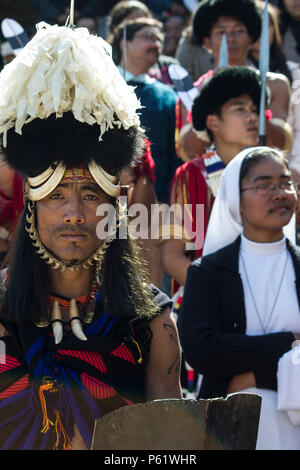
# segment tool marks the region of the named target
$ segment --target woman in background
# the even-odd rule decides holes
[[[300,338],[300,250],[289,240],[295,238],[293,218],[296,202],[296,186],[292,181],[288,165],[279,151],[268,147],[254,147],[242,151],[229,163],[224,171],[209,223],[204,246],[204,257],[193,262],[189,270],[179,320],[179,332],[184,355],[191,366],[203,376],[199,397],[204,398],[224,397],[228,394],[236,392],[256,393],[262,396],[262,406],[258,434],[257,449],[300,449],[300,428],[293,425],[285,411],[277,411],[277,368],[279,359],[292,348],[293,342]]]

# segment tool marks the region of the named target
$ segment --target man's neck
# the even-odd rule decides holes
[[[243,150],[244,146],[242,146],[239,144],[226,144],[218,142],[215,142],[215,145],[216,151],[219,156],[222,160],[225,165],[227,165],[239,152]]]
[[[50,270],[50,292],[54,294],[62,296],[68,298],[77,298],[88,294],[90,290],[92,279],[93,281],[93,269],[87,269],[83,268],[72,272],[72,271],[68,269],[62,272],[57,270]]]
[[[144,74],[148,72],[148,67],[147,67],[143,64],[136,62],[128,60],[127,59],[126,65],[122,59],[120,66],[130,73],[135,76],[142,74]]]

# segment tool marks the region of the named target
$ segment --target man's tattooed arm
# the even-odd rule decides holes
[[[170,374],[174,369],[177,373],[180,369],[180,357],[179,346],[178,342],[176,328],[171,325],[167,323],[163,323],[163,328],[168,332],[171,343],[175,343],[178,347],[178,351],[176,357],[176,358],[168,368],[167,373]]]

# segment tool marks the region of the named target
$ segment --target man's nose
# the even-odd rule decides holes
[[[227,32],[226,33],[226,40],[229,41],[235,41],[236,37],[236,34],[234,32],[230,31],[229,31]]]
[[[247,116],[247,120],[251,122],[257,122],[259,117],[258,116],[257,112],[253,110],[249,110]]]
[[[63,218],[64,222],[70,224],[80,224],[84,223],[85,219],[81,206],[79,202],[76,197],[72,197],[68,203],[67,204]]]

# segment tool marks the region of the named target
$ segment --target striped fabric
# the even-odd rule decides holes
[[[75,422],[88,449],[91,445],[95,420],[100,418],[109,410],[145,400],[144,382],[146,361],[150,345],[146,340],[148,336],[148,320],[138,320],[139,333],[135,336],[135,331],[128,322],[120,322],[106,313],[102,320],[99,315],[87,328],[89,339],[85,342],[80,341],[72,335],[68,337],[59,345],[54,344],[50,326],[48,330],[25,324],[20,325],[18,331],[21,337],[21,342],[25,360],[18,359],[15,344],[17,337],[10,335],[4,337],[7,355],[0,358],[0,449],[5,450],[63,449],[69,446],[73,436]]]
[[[99,380],[96,379],[85,373],[81,373],[81,381],[84,386],[88,391],[93,398],[96,399],[100,400],[108,398],[110,398],[117,395],[117,393],[114,387],[111,387],[104,383]]]
[[[15,368],[21,366],[21,364],[17,359],[16,357],[6,354],[0,354],[0,373],[5,372],[7,371]]]
[[[56,353],[58,357],[61,356],[70,356],[78,359],[91,365],[102,372],[102,373],[106,373],[107,369],[105,364],[101,356],[102,355],[97,352],[91,351],[73,350],[69,350],[59,349]]]
[[[114,356],[121,358],[133,364],[135,364],[135,361],[133,356],[130,350],[126,346],[122,344],[113,351],[112,351],[111,355]]]
[[[4,391],[0,393],[0,400],[3,400],[26,389],[28,388],[30,384],[29,379],[29,374],[26,374],[26,375],[22,377],[5,390]]]

